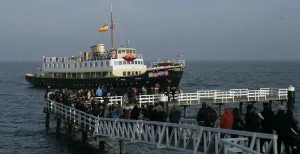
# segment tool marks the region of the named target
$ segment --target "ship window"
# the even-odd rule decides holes
[[[118,65],[119,63],[120,62],[116,61],[115,60],[114,65]]]
[[[103,62],[101,62],[101,66],[103,66]]]
[[[109,62],[106,62],[106,66],[109,66]]]
[[[67,64],[68,68],[70,68],[70,63]]]
[[[140,64],[140,61],[138,61],[138,64]]]
[[[89,64],[85,63],[85,67],[89,66],[87,65]]]
[[[79,63],[79,67],[82,67],[82,63]]]
[[[127,72],[127,76],[130,76],[130,72]]]
[[[137,72],[136,70],[135,75],[138,75],[138,71]]]
[[[65,68],[65,64],[62,64],[62,68]]]
[[[125,54],[125,50],[122,50],[122,54]]]
[[[134,54],[136,54],[136,51],[134,50],[131,52]]]
[[[136,65],[137,63],[137,61],[133,61],[135,62]]]
[[[126,50],[126,54],[129,54],[129,50]]]
[[[90,67],[93,67],[93,63],[90,63]]]
[[[130,64],[130,61],[127,61],[127,64]]]
[[[124,66],[126,63],[126,61],[123,61]]]
[[[118,54],[121,54],[121,50],[118,50]]]
[[[95,63],[95,67],[98,67],[98,63],[96,61]]]
[[[143,64],[143,61],[141,61],[141,64]]]
[[[74,62],[74,68],[78,67],[77,66],[76,62],[75,64]]]
[[[123,76],[126,76],[126,71],[123,71]]]
[[[109,72],[109,76],[112,76],[112,72]]]
[[[122,61],[119,61],[119,65],[122,65]]]
[[[51,68],[51,64],[48,64],[48,67]]]
[[[132,71],[132,75],[134,75],[134,71]]]

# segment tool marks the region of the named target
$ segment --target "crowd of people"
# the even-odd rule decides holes
[[[159,104],[151,105],[149,104],[143,105],[139,108],[137,104],[136,96],[141,94],[145,95],[149,93],[146,88],[143,87],[139,89],[134,87],[126,89],[115,89],[112,87],[108,88],[104,87],[99,87],[96,89],[75,90],[61,89],[52,89],[48,88],[45,94],[44,98],[55,101],[74,108],[99,117],[111,118],[132,119],[137,120],[141,119],[145,119],[154,121],[165,122],[168,117],[168,115],[171,122],[179,123],[181,113],[180,109],[176,106],[173,107],[169,114],[165,112],[163,108],[163,104]],[[115,104],[110,103],[108,96],[123,96],[123,103],[126,104],[124,108],[119,103]],[[171,88],[171,94],[174,98],[175,91],[174,88]],[[99,97],[101,99],[95,99]]]
[[[285,149],[285,153],[288,154],[292,153],[293,154],[299,153],[299,146],[300,142],[298,134],[300,133],[298,127],[298,123],[296,119],[295,119],[291,110],[285,110],[283,106],[279,106],[278,111],[276,114],[271,110],[268,103],[263,103],[263,112],[257,113],[253,105],[248,105],[246,108],[246,113],[243,121],[241,114],[237,108],[231,109],[226,109],[220,119],[220,128],[226,129],[241,130],[255,132],[259,132],[263,133],[272,134],[276,133],[278,136],[278,143],[277,150],[281,152],[281,145],[283,142]],[[203,102],[202,106],[197,115],[197,120],[199,125],[207,127],[213,127],[217,119],[217,115],[215,111],[210,106]],[[261,152],[264,144],[267,140],[263,139],[261,141]],[[273,149],[269,152],[273,153]],[[230,137],[235,137],[234,135]]]
[[[48,89],[45,94],[45,98],[70,106],[98,117],[127,119],[140,120],[147,120],[165,122],[169,117],[169,121],[173,123],[179,123],[181,116],[181,109],[174,105],[168,113],[162,108],[163,104],[148,104],[138,107],[137,103],[136,96],[140,94],[146,94],[150,92],[143,87],[139,89],[135,88],[130,88],[121,90],[112,88],[98,87],[97,89],[83,90],[68,90]],[[293,113],[290,109],[285,111],[284,106],[280,106],[276,114],[270,109],[268,103],[264,103],[262,112],[256,113],[255,107],[249,104],[246,108],[247,111],[243,118],[238,108],[230,109],[226,109],[220,119],[220,128],[227,129],[251,131],[252,132],[259,132],[271,134],[276,133],[278,136],[278,145],[284,144],[285,150],[287,154],[299,152],[299,139],[298,134],[300,132],[297,126],[297,120],[293,117]],[[217,113],[209,104],[203,103],[202,106],[197,115],[197,119],[199,126],[210,127],[214,127],[218,117]],[[114,104],[109,103],[108,96],[124,96],[125,107],[121,107],[120,103]],[[175,95],[175,90],[171,91],[171,97]],[[263,143],[267,140],[261,140],[261,148],[263,147]],[[96,100],[97,97],[101,97],[103,101]],[[281,146],[278,146],[278,151],[281,151]]]

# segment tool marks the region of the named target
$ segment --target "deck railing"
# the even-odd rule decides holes
[[[46,99],[44,102],[44,106],[45,112],[51,113],[57,116],[63,120],[70,120],[74,125],[78,125],[85,128],[84,129],[89,133],[95,137],[98,136],[106,136],[115,139],[121,139],[129,141],[149,144],[158,146],[156,148],[164,148],[176,150],[187,153],[207,153],[212,150],[215,153],[220,153],[225,148],[225,152],[233,148],[241,149],[242,151],[260,153],[261,139],[265,139],[271,142],[265,144],[265,148],[266,153],[269,153],[270,149],[274,148],[274,154],[277,154],[277,135],[273,134],[267,134],[233,130],[214,128],[203,127],[195,125],[180,124],[157,122],[153,121],[133,120],[122,119],[102,118],[96,117],[62,104],[52,101]],[[232,143],[230,141],[231,135],[237,136],[236,142]]]

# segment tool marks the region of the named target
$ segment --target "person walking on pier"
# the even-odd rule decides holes
[[[279,152],[280,154],[282,142],[284,145],[286,154],[290,154],[292,148],[292,154],[297,153],[297,148],[294,148],[295,143],[292,142],[297,140],[293,140],[293,137],[297,134],[299,134],[299,131],[297,127],[296,121],[295,121],[293,116],[293,112],[289,110],[288,109],[286,114],[284,111],[284,107],[280,105],[279,110],[275,118],[276,119],[276,123],[275,128],[276,128],[276,132],[278,135],[278,154]]]
[[[225,129],[232,129],[233,124],[234,120],[234,117],[229,109],[226,109],[222,116],[220,120],[220,128]]]
[[[247,111],[245,115],[245,127],[246,131],[256,132],[260,132],[260,120],[258,116],[255,112],[254,106],[250,104],[246,107]]]
[[[263,112],[262,110],[261,114],[263,118],[261,122],[261,131],[262,133],[273,134],[273,131],[276,129],[274,128],[275,122],[274,124],[275,115],[273,111],[269,108],[269,103],[265,102],[264,104],[263,102]],[[261,139],[261,152],[264,144],[264,143],[268,141],[269,140],[263,139]],[[270,152],[271,153],[273,153],[272,148]]]
[[[209,103],[207,106],[207,108],[206,113],[204,121],[204,126],[207,127],[214,127],[215,125],[215,123],[217,119],[218,118],[217,113],[210,105]]]
[[[281,153],[281,146],[283,142],[285,148],[285,152],[288,154],[290,154],[290,141],[288,137],[287,136],[287,132],[289,132],[289,130],[287,122],[288,120],[284,110],[284,108],[283,106],[279,106],[278,111],[275,117],[276,122],[275,125],[275,129],[278,136],[277,145],[278,153]]]
[[[206,113],[207,107],[205,102],[202,103],[202,108],[198,111],[197,116],[197,121],[199,126],[204,126],[204,121]]]
[[[103,92],[101,88],[100,89],[100,85],[96,91],[96,96],[98,97],[102,97]]]
[[[182,110],[178,109],[177,105],[173,105],[173,108],[171,110],[169,114],[169,121],[172,123],[180,124],[179,123],[181,116],[181,111]],[[173,127],[170,127],[169,129],[169,133],[170,135],[173,129]]]

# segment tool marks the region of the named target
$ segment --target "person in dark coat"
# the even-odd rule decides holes
[[[199,126],[203,126],[204,125],[204,121],[207,109],[206,103],[204,101],[202,104],[202,108],[198,111],[197,116],[197,121]]]
[[[246,107],[247,111],[245,115],[245,130],[247,131],[256,132],[260,132],[260,120],[258,116],[255,112],[254,106],[250,104]]]
[[[173,105],[173,107],[169,114],[169,119],[171,123],[175,123],[179,124],[180,119],[181,117],[181,113],[180,109],[177,109],[179,108],[175,105]]]
[[[131,112],[131,119],[136,120],[138,120],[140,112],[140,110],[137,105],[135,105]]]
[[[176,105],[173,105],[173,107],[170,112],[169,115],[169,120],[171,123],[175,123],[179,124],[179,123],[181,116],[181,112]],[[173,129],[173,127],[170,127],[169,129],[169,133],[170,135]]]
[[[214,127],[215,125],[215,123],[217,119],[218,118],[217,113],[211,106],[207,106],[206,112],[204,120],[204,126],[207,127]]]
[[[287,127],[286,133],[284,138],[284,142],[288,142],[284,144],[285,146],[285,148],[292,149],[292,154],[298,153],[297,152],[297,143],[294,142],[299,142],[299,140],[295,140],[295,138],[293,138],[297,135],[295,134],[299,134],[299,132],[297,124],[295,118],[294,120],[293,112],[291,110],[287,110],[286,115],[286,123]],[[286,153],[290,153],[288,152],[290,151],[286,150],[285,149]]]
[[[234,116],[234,120],[232,128],[234,130],[242,130],[244,129],[244,125],[245,125],[242,119],[239,111],[238,108],[234,108],[232,111],[232,115]]]
[[[242,130],[244,129],[244,125],[245,125],[242,119],[239,111],[238,108],[234,108],[232,111],[232,114],[234,118],[234,121],[232,127],[233,130]],[[232,138],[236,138],[239,136],[237,135],[231,135]]]
[[[273,134],[273,130],[275,130],[274,128],[275,120],[274,122],[275,116],[275,115],[271,109],[269,107],[269,103],[265,102],[264,104],[263,102],[263,112],[262,110],[261,114],[263,118],[263,120],[261,122],[261,131],[262,133]],[[261,139],[261,150],[262,150],[264,143],[265,142],[269,141],[265,139]],[[270,152],[271,153],[273,153],[272,148]]]
[[[289,129],[287,116],[286,115],[283,106],[279,106],[278,111],[275,117],[276,122],[275,125],[275,129],[278,136],[277,145],[278,152],[282,151],[281,150],[281,147],[282,143],[283,143],[285,147],[285,151],[286,153],[290,153],[289,145],[290,143],[289,138],[286,137]]]
[[[141,105],[141,115],[143,115],[143,118],[149,118],[148,115],[148,110],[143,106],[145,105]]]

